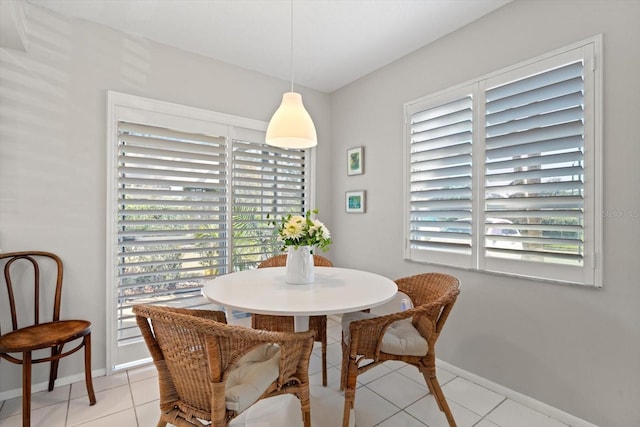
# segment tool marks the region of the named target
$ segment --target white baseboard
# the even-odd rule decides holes
[[[56,379],[55,386],[57,387],[78,382],[84,382],[85,378],[84,372],[82,373]],[[4,401],[13,398],[22,396],[22,387],[17,389],[14,389],[0,392],[0,401]],[[35,384],[32,384],[32,394],[38,392],[48,390],[48,379],[47,381]],[[106,375],[106,369],[97,369],[92,371],[92,377],[94,378]]]
[[[437,358],[437,366],[443,369],[508,398],[514,401],[537,411],[565,424],[575,427],[598,427],[598,426],[542,402],[498,384],[472,373],[452,365]]]

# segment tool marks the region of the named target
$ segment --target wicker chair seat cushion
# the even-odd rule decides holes
[[[392,323],[387,329],[382,339],[380,350],[385,353],[398,355],[415,356],[423,356],[427,354],[428,350],[428,344],[426,340],[412,324],[410,319],[403,319]],[[357,320],[367,319],[379,317],[372,313],[355,312],[353,313],[347,313],[342,316],[343,337],[347,344],[350,338],[350,323]]]
[[[303,421],[300,415],[300,400],[291,394],[284,394],[260,400],[243,412],[229,422],[229,427],[303,427]]]
[[[280,348],[273,344],[264,344],[257,347],[246,354],[239,360],[237,365],[229,374],[226,384],[225,405],[228,410],[232,410],[240,413],[257,401],[258,399],[279,376]]]

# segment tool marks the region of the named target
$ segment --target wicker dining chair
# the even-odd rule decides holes
[[[342,350],[341,389],[345,389],[345,398],[343,418],[343,427],[348,426],[350,411],[354,406],[357,376],[386,361],[401,361],[416,367],[423,376],[430,392],[435,398],[439,408],[445,415],[450,426],[455,427],[456,424],[436,376],[436,365],[435,344],[460,291],[459,280],[451,275],[439,273],[425,273],[396,280],[399,292],[406,294],[414,306],[408,310],[381,316],[370,313],[357,312],[343,315],[342,323],[343,329]]]
[[[287,333],[261,331],[226,324],[225,314],[220,311],[197,310],[144,305],[134,305],[133,310],[138,324],[158,372],[161,414],[157,426],[164,427],[168,423],[178,426],[205,426],[200,420],[209,421],[213,427],[227,426],[230,421],[260,399],[287,393],[293,394],[300,400],[303,425],[310,427],[310,400],[308,366],[313,344],[313,332]]]
[[[53,253],[41,251],[20,251],[0,254],[0,260],[7,260],[4,266],[4,279],[7,291],[7,301],[11,318],[12,330],[0,335],[0,358],[22,365],[22,411],[23,427],[30,427],[32,364],[50,362],[48,390],[52,391],[57,380],[59,360],[84,348],[84,361],[85,381],[90,405],[94,405],[96,401],[91,374],[91,324],[88,320],[70,319],[61,319],[61,302],[63,279],[63,264],[61,259]],[[27,295],[32,295],[33,313],[20,315],[20,302],[28,299]],[[50,356],[33,358],[33,351],[50,350]],[[50,296],[50,303],[42,304]],[[68,343],[72,348],[64,348]],[[24,286],[27,281],[30,286]]]
[[[252,328],[271,331],[294,332],[294,318],[290,316],[280,316],[272,315],[252,314],[251,321]],[[323,387],[327,385],[327,315],[318,315],[309,317],[309,330],[315,331],[315,341],[321,343],[322,349],[322,381]],[[281,254],[269,258],[258,265],[258,268],[277,267],[282,267],[286,265],[287,254]],[[324,257],[313,254],[314,266],[323,267],[332,267],[333,265],[331,261]]]

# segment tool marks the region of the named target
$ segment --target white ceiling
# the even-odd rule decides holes
[[[295,83],[325,92],[331,92],[461,27],[502,6],[512,0],[295,0],[293,4],[293,79]],[[49,8],[63,14],[96,22],[129,33],[289,81],[291,77],[291,2],[287,0],[29,0],[27,2]]]

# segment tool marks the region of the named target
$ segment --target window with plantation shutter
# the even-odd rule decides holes
[[[407,179],[408,183],[407,259],[566,283],[601,286],[601,272],[597,257],[601,244],[600,143],[600,72],[595,60],[600,57],[600,38],[595,38],[534,60],[503,70],[454,90],[421,99],[406,106],[408,143]],[[462,113],[451,110],[463,99],[469,99],[467,120],[475,119],[466,137],[468,150],[461,150],[454,125]],[[469,94],[468,98],[460,98],[460,92]]]
[[[259,262],[280,251],[271,219],[287,213],[304,214],[309,204],[308,155],[304,150],[285,150],[264,145],[266,123],[117,93],[109,92],[109,112],[107,218],[107,264],[108,326],[110,339],[107,364],[110,370],[125,368],[148,358],[148,351],[143,343],[131,306],[140,303],[167,305],[178,307],[220,309],[200,295],[204,282],[224,273],[256,267]],[[228,317],[241,316],[245,314],[233,311]]]

